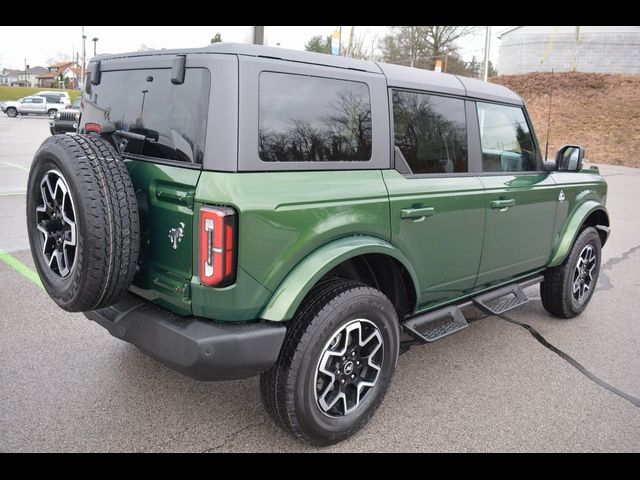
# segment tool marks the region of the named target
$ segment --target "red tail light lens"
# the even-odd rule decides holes
[[[236,215],[233,209],[226,207],[211,207],[205,206],[200,209],[199,226],[200,235],[199,246],[199,272],[200,282],[204,285],[221,287],[235,282],[236,262]]]
[[[98,133],[102,132],[102,128],[101,124],[92,122],[87,122],[84,127],[86,131],[91,132],[98,132]]]

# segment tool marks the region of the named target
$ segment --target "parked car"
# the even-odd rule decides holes
[[[49,109],[54,108],[58,111],[64,110],[71,107],[71,104],[67,104],[63,97],[58,95],[44,94],[38,94],[34,96],[39,96],[45,98]],[[52,116],[54,115],[49,115]]]
[[[65,91],[42,91],[35,94],[36,95],[53,95],[57,96],[61,98],[63,103],[70,105],[71,101],[69,93]]]
[[[171,50],[100,56],[89,63],[78,135],[54,135],[43,142],[31,165],[27,189],[27,224],[33,260],[46,291],[63,310],[80,311],[114,335],[173,368],[200,380],[227,380],[259,375],[263,403],[274,422],[301,439],[321,446],[337,442],[355,433],[373,416],[391,382],[398,361],[401,331],[425,345],[468,326],[460,306],[473,305],[495,316],[529,301],[523,287],[539,284],[543,307],[554,317],[569,318],[580,314],[591,300],[600,270],[601,250],[609,235],[609,218],[605,205],[607,185],[597,169],[583,167],[584,147],[570,144],[558,150],[555,162],[545,162],[523,99],[505,87],[464,77],[375,62],[270,47],[221,43],[201,49]]]
[[[65,104],[60,103],[59,98],[54,99],[59,103],[49,103],[46,97],[33,95],[35,96],[24,97],[15,101],[10,101],[0,102],[0,108],[8,117],[16,117],[18,114],[23,115],[37,114],[42,115],[46,114],[52,117],[58,110],[62,110],[66,108]]]
[[[70,108],[58,111],[49,122],[50,126],[50,131],[52,135],[70,132],[76,132],[81,113],[81,98],[77,98],[73,103]]]

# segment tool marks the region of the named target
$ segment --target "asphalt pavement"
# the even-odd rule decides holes
[[[33,270],[25,223],[25,193],[29,164],[40,143],[49,135],[47,118],[30,117],[12,119],[0,114],[0,434],[0,451],[186,451],[191,452],[296,451],[393,452],[397,451],[458,452],[495,451],[640,451],[640,407],[634,400],[640,398],[640,266],[640,169],[599,165],[609,184],[608,206],[613,234],[604,249],[601,277],[593,300],[583,315],[571,320],[553,319],[542,307],[536,286],[526,291],[534,300],[502,317],[486,317],[472,309],[465,313],[474,320],[467,329],[428,346],[415,346],[401,356],[392,386],[372,421],[351,439],[329,448],[317,449],[303,445],[273,425],[261,406],[257,379],[206,384],[176,373],[143,355],[135,347],[118,340],[80,314],[67,313],[58,308],[27,271],[19,273],[20,262]],[[530,325],[558,352],[542,344],[525,328],[508,320]],[[585,369],[582,373],[571,359]]]

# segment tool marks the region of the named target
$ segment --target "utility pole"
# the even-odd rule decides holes
[[[85,44],[86,40],[86,36],[84,33],[84,26],[82,26],[82,54],[81,79],[82,83],[81,88],[83,91],[85,88],[85,66],[86,50],[86,46]]]
[[[484,63],[483,78],[486,83],[488,77],[489,63],[490,43],[491,29],[491,25],[486,27],[485,50],[485,56]]]
[[[24,72],[25,86],[27,86],[27,69],[26,58],[24,58],[24,65],[25,67]]]
[[[253,44],[260,45],[264,45],[264,36],[265,38],[264,26],[254,26]]]
[[[572,71],[576,71],[577,67],[577,63],[578,55],[579,44],[580,26],[576,26],[575,33],[575,49],[573,63],[572,67]]]
[[[349,40],[347,48],[345,55],[346,56],[348,57],[351,56],[351,52],[353,43],[354,33],[355,26],[351,26],[350,34],[349,36]]]

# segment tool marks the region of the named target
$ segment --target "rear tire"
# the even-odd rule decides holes
[[[47,292],[60,307],[68,311],[87,311],[108,306],[116,302],[128,290],[136,271],[139,248],[139,224],[137,204],[134,190],[125,166],[111,145],[97,136],[77,135],[55,135],[45,140],[37,152],[31,165],[27,189],[27,226],[31,250],[36,269]]]
[[[10,107],[6,109],[5,113],[6,113],[8,117],[14,118],[16,117],[18,113],[16,108],[12,107]]]
[[[371,418],[382,401],[395,371],[399,349],[399,331],[397,315],[391,302],[378,290],[354,281],[337,279],[319,285],[309,294],[288,326],[287,336],[279,357],[273,367],[261,375],[260,382],[262,399],[268,413],[278,425],[304,441],[321,446],[333,444],[346,439],[365,425]]]
[[[541,300],[545,309],[554,316],[562,318],[571,318],[577,316],[585,309],[592,297],[598,280],[601,260],[601,242],[599,234],[593,227],[587,227],[578,235],[568,256],[561,265],[549,269],[545,272],[544,280],[540,285]]]

